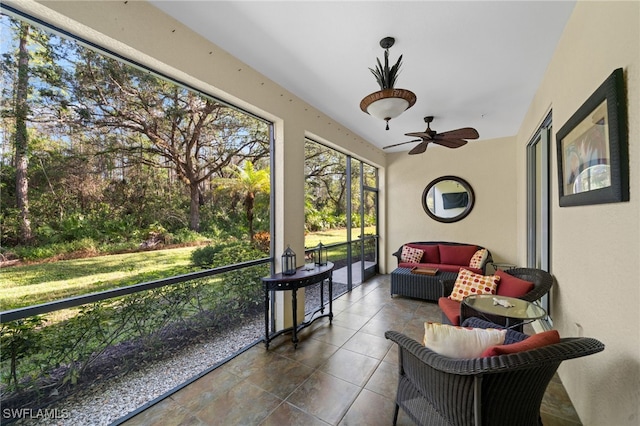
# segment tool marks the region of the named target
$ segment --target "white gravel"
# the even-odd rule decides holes
[[[226,332],[208,342],[190,346],[173,357],[135,371],[117,379],[95,385],[39,412],[35,410],[23,414],[24,418],[13,424],[20,425],[100,426],[108,425],[197,375],[258,340],[264,338],[264,319],[255,318],[242,326]]]

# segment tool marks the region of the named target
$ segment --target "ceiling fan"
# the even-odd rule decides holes
[[[438,133],[430,128],[430,124],[433,120],[434,116],[427,116],[423,118],[427,125],[427,129],[423,132],[414,132],[404,134],[407,136],[421,138],[415,140],[404,142],[383,147],[385,149],[410,143],[421,142],[409,151],[409,155],[418,154],[425,152],[429,143],[435,143],[450,148],[458,148],[468,143],[467,139],[476,139],[480,136],[475,129],[468,127],[458,129],[441,133]]]

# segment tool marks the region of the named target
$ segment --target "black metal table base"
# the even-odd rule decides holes
[[[316,316],[317,312],[324,312],[324,309],[319,309],[312,313],[310,319],[303,322],[297,325],[297,327],[289,327],[285,329],[269,334],[267,329],[266,332],[266,336],[264,340],[266,348],[268,350],[270,342],[279,336],[283,334],[289,333],[293,332],[292,341],[296,349],[299,341],[297,336],[300,331],[309,326],[318,319],[323,318],[329,318],[330,324],[332,323],[333,313],[331,312],[322,315]]]
[[[278,274],[268,277],[262,278],[265,295],[264,307],[265,309],[265,336],[264,341],[267,350],[271,341],[280,335],[285,333],[292,332],[292,341],[296,349],[298,342],[298,332],[310,325],[317,319],[327,317],[331,324],[333,316],[332,310],[333,292],[332,272],[334,266],[330,261],[326,265],[318,266],[313,269],[307,269],[304,267],[298,268],[295,274],[291,275]],[[292,291],[292,314],[293,326],[288,328],[271,333],[269,333],[269,315],[270,293],[277,291],[288,291]],[[297,290],[317,283],[320,283],[320,307],[310,315],[310,319],[297,325]],[[324,280],[328,280],[329,299],[328,304],[329,313],[324,313],[325,309],[324,298]],[[321,315],[315,316],[319,311]]]

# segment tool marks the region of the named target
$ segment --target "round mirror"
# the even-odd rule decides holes
[[[443,176],[434,180],[427,185],[422,195],[422,204],[425,211],[430,217],[437,221],[448,223],[459,221],[468,215],[472,209],[475,201],[474,193],[468,182],[461,178],[453,176]]]

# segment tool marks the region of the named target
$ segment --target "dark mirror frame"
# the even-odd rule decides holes
[[[447,175],[435,179],[426,186],[423,192],[421,201],[424,211],[434,220],[444,223],[450,223],[459,221],[466,217],[471,211],[475,202],[475,196],[472,188],[468,182],[460,177]],[[427,204],[427,197],[429,192],[434,186],[443,181],[446,181],[451,180],[459,184],[464,188],[468,195],[468,201],[466,206],[462,212],[456,216],[444,218],[437,215],[430,211]]]

